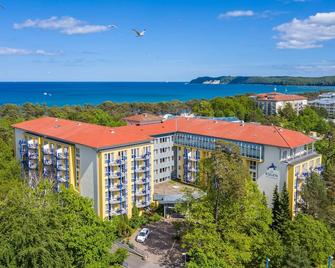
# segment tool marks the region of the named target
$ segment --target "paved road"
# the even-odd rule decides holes
[[[143,244],[136,242],[135,240],[137,232],[130,238],[130,242],[134,244],[135,247],[141,250],[146,252],[148,256],[147,260],[144,261],[139,257],[132,254],[128,257],[126,261],[129,268],[177,268],[183,267],[182,257],[179,243],[174,239],[175,229],[171,221],[166,220],[155,223],[146,226],[152,231],[147,241]]]

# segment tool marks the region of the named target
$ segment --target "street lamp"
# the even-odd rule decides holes
[[[269,268],[270,262],[270,260],[267,256],[266,258],[266,268]]]
[[[186,263],[187,253],[182,253],[183,258],[185,266],[186,266]]]
[[[332,264],[333,256],[329,256],[328,259],[328,268],[332,268]]]

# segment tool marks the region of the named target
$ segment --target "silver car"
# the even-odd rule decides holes
[[[150,231],[148,228],[143,228],[138,234],[136,238],[136,242],[137,241],[141,243],[144,243],[149,236],[151,232]]]

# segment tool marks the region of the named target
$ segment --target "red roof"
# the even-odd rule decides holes
[[[238,141],[242,141],[279,147],[289,148],[293,148],[311,143],[315,140],[307,136],[302,133],[273,126],[268,126],[251,123],[244,124],[195,118],[177,118],[168,120],[161,123],[138,126],[107,127],[67,120],[48,117],[44,117],[12,125],[16,128],[40,135],[65,141],[72,143],[80,144],[95,148],[104,148],[148,141],[152,140],[152,136],[161,134],[179,132],[190,133],[224,139]]]
[[[146,122],[147,121],[162,121],[163,119],[163,117],[152,114],[147,113],[144,113],[140,114],[133,115],[123,118],[126,121]]]
[[[307,98],[303,96],[298,95],[294,95],[284,94],[276,92],[270,92],[272,93],[268,93],[258,94],[254,96],[257,100],[272,101],[290,101],[303,100],[307,100]]]

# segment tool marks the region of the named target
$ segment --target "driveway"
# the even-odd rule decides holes
[[[148,258],[144,261],[139,261],[139,257],[135,256],[131,254],[126,261],[129,268],[157,268],[161,267],[170,268],[175,268],[184,267],[183,262],[180,245],[179,242],[174,239],[176,232],[173,224],[173,220],[163,220],[158,222],[146,225],[145,227],[149,228],[151,231],[149,238],[143,244],[136,241],[135,240],[138,231],[131,236],[130,241],[134,246],[142,251],[144,251],[148,254]]]

